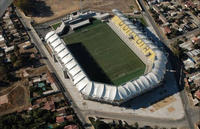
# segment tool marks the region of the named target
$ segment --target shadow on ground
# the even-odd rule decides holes
[[[39,0],[30,0],[30,7],[28,11],[26,13],[34,17],[48,17],[53,15],[54,14],[50,7],[46,5],[45,1]]]
[[[72,54],[84,70],[88,77],[92,80],[97,82],[101,82],[109,84],[112,84],[111,80],[109,78],[100,67],[96,62],[93,57],[89,54],[85,47],[85,46],[82,45],[82,43],[73,43],[75,44],[71,44],[67,45],[68,49],[70,50]]]
[[[123,107],[133,109],[147,108],[158,102],[183,90],[184,88],[183,82],[183,78],[181,76],[181,69],[182,67],[181,63],[178,58],[174,56],[170,49],[154,35],[151,31],[146,28],[144,29],[147,33],[148,37],[151,37],[152,39],[157,45],[167,56],[168,57],[167,70],[165,77],[165,79],[161,85],[154,89],[144,94],[134,98],[127,102],[122,104],[121,107]],[[172,70],[172,72],[169,71]]]

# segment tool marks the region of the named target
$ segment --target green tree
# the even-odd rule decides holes
[[[99,120],[98,118],[97,120],[96,120],[94,125],[95,129],[110,129],[109,125],[104,122]]]
[[[17,57],[13,52],[10,56],[10,59],[13,64],[17,61]]]
[[[4,81],[8,79],[8,71],[6,67],[2,65],[0,67],[0,81]]]
[[[137,128],[139,128],[139,125],[136,121],[135,124],[135,128],[139,129]]]
[[[16,68],[19,68],[23,66],[23,62],[22,59],[18,59],[18,60],[14,62],[13,66]]]
[[[15,6],[20,8],[21,9],[25,12],[27,13],[31,11],[32,4],[32,0],[15,0],[14,2]]]

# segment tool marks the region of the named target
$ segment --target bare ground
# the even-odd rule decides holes
[[[45,6],[50,7],[52,14],[51,16],[47,15],[49,16],[32,17],[33,19],[36,23],[42,23],[58,18],[70,13],[74,11],[76,11],[80,9],[80,4],[79,0],[41,0],[45,2]],[[130,6],[134,6],[134,9],[138,10],[135,0],[83,0],[81,5],[83,9],[89,9],[101,11],[110,11],[114,8],[116,8],[121,10],[124,12],[130,12],[134,11],[130,8]],[[45,13],[48,14],[48,12]]]
[[[2,115],[10,113],[17,111],[21,111],[25,108],[29,107],[30,103],[29,102],[29,92],[27,87],[22,86],[23,82],[22,82],[15,83],[15,86],[11,86],[14,88],[8,92],[8,97],[9,103],[1,105],[0,108],[0,115]]]
[[[30,96],[30,94],[28,86],[28,79],[26,78],[22,78],[22,80],[14,83],[12,85],[5,89],[0,91],[0,96],[7,94],[8,96],[9,103],[1,105],[0,106],[0,116],[3,115],[17,111],[21,111],[28,108],[31,105],[29,100]],[[27,73],[31,76],[41,75],[41,73],[46,73],[48,70],[46,66],[41,66],[41,67],[33,69],[34,68],[26,68]],[[19,73],[23,72],[22,71],[22,69],[17,72]]]

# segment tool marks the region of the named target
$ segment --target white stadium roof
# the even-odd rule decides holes
[[[81,67],[68,49],[65,44],[54,31],[52,31],[45,35],[45,40],[50,44],[51,48],[57,56],[60,63],[61,64],[65,67],[69,74],[72,80],[74,85],[81,93],[89,98],[109,102],[119,102],[130,99],[131,98],[138,95],[159,85],[164,77],[166,69],[165,66],[166,68],[167,59],[163,52],[159,50],[157,46],[154,45],[152,41],[151,41],[145,36],[141,36],[141,38],[144,42],[148,42],[147,46],[150,42],[149,47],[155,50],[156,56],[155,60],[153,63],[152,71],[149,72],[135,80],[133,80],[129,81],[122,85],[118,86],[113,86],[113,85],[96,82],[93,81],[89,79]],[[117,12],[118,17],[119,16],[123,16],[121,20],[128,20],[118,11],[114,10],[113,13]],[[129,24],[129,27],[135,31],[142,34],[142,32],[137,29],[134,30],[135,26]],[[129,22],[124,22],[127,23],[131,23]]]

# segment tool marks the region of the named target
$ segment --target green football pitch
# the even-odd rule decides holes
[[[125,82],[138,77],[144,74],[145,65],[132,51],[118,36],[106,23],[102,23],[99,21],[93,21],[93,23],[77,30],[73,33],[63,36],[63,38],[71,52],[84,70],[89,78],[94,81],[112,84],[117,85],[123,84]]]

